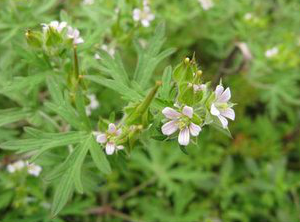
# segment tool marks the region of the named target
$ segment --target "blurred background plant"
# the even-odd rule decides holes
[[[1,222],[70,221],[149,221],[261,222],[275,222],[300,221],[300,169],[300,59],[299,55],[300,43],[300,2],[296,0],[237,1],[233,0],[212,0],[128,1],[86,0],[82,1],[36,0],[1,0],[0,5],[0,142],[26,138],[34,133],[30,127],[38,128],[47,132],[66,132],[68,128],[55,113],[42,105],[49,97],[44,80],[54,72],[69,73],[72,67],[72,51],[66,52],[64,62],[38,56],[26,42],[26,30],[41,30],[41,23],[49,24],[53,20],[64,21],[79,30],[84,43],[79,45],[80,69],[88,75],[96,75],[106,71],[100,62],[103,49],[113,56],[119,53],[122,58],[129,76],[133,76],[137,59],[136,46],[146,47],[153,36],[157,25],[163,21],[166,27],[163,49],[176,48],[176,52],[162,60],[154,70],[149,70],[153,75],[144,89],[162,78],[163,69],[170,64],[174,66],[186,56],[196,55],[206,80],[211,80],[215,86],[220,80],[232,89],[232,101],[238,104],[235,108],[237,119],[230,126],[233,139],[227,137],[214,129],[207,129],[201,133],[197,144],[187,148],[188,155],[184,155],[172,141],[168,143],[151,140],[149,134],[143,134],[142,142],[125,162],[111,156],[112,173],[107,176],[95,170],[89,159],[83,165],[84,196],[76,193],[55,219],[49,215],[54,187],[44,175],[54,165],[63,161],[71,147],[66,147],[41,155],[34,164],[41,167],[41,172],[29,173],[28,166],[25,162],[33,155],[0,150],[0,183],[0,218]],[[91,120],[97,123],[99,116],[110,118],[113,109],[117,118],[121,118],[125,99],[110,88],[90,83],[87,89],[91,96],[89,110]],[[154,66],[148,58],[139,58],[147,62],[144,67]]]

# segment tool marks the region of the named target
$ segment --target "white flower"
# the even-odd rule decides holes
[[[73,39],[73,44],[75,44],[75,45],[83,43],[85,41],[80,37],[80,33],[78,29],[74,28],[73,28],[70,26],[68,26],[68,30],[67,34],[68,38]]]
[[[253,17],[252,13],[249,12],[244,15],[244,19],[248,21],[252,19]]]
[[[30,175],[37,177],[39,176],[42,170],[42,167],[33,163],[31,163],[31,164],[27,162],[27,170]]]
[[[191,120],[193,116],[193,108],[188,106],[184,106],[181,113],[173,109],[174,108],[167,107],[162,110],[162,112],[167,119],[171,120],[163,125],[161,129],[163,134],[169,136],[176,132],[178,130],[180,131],[178,137],[178,141],[180,145],[186,146],[189,144],[190,140],[190,135],[194,136],[198,136],[201,130],[200,126],[192,122]]]
[[[63,22],[53,21],[48,24],[44,24],[46,23],[40,24],[43,26],[43,30],[44,32],[48,31],[50,27],[60,33],[66,26],[67,28],[67,22]]]
[[[270,49],[265,52],[265,55],[267,58],[271,58],[277,55],[279,51],[277,47],[274,47]]]
[[[94,0],[83,0],[82,4],[83,3],[85,5],[90,5],[94,4]]]
[[[207,89],[207,86],[204,84],[197,84],[189,83],[188,85],[193,87],[194,92],[203,91]]]
[[[212,103],[210,111],[212,115],[217,116],[219,119],[223,127],[223,128],[227,128],[228,124],[228,120],[226,118],[233,120],[235,119],[235,113],[233,109],[228,105],[228,102],[231,97],[231,93],[229,88],[225,88],[227,89],[224,91],[224,87],[222,85],[218,85],[216,88],[215,93],[215,101]]]
[[[135,8],[133,11],[133,20],[137,22],[139,21],[145,27],[149,27],[152,20],[154,20],[155,16],[151,11],[151,10],[147,3],[144,2],[144,4],[143,9]]]
[[[101,47],[101,49],[107,52],[107,53],[113,57],[115,53],[115,49],[112,47],[107,46],[109,45],[103,44]]]
[[[106,144],[105,146],[105,150],[107,155],[111,155],[116,151],[124,149],[124,146],[116,144],[116,139],[120,134],[121,136],[122,131],[121,129],[117,129],[117,128],[114,123],[110,123],[106,132],[107,133],[97,133],[96,138],[97,142],[101,144]]]
[[[97,53],[95,53],[94,57],[97,61],[98,60],[100,59],[100,55]]]
[[[212,0],[198,0],[204,10],[208,10],[214,6],[214,4]]]
[[[8,172],[10,173],[14,173],[14,172],[22,170],[25,166],[25,162],[22,160],[18,160],[20,161],[17,161],[13,163],[8,165],[7,168]]]
[[[85,107],[86,114],[89,116],[91,115],[92,110],[94,110],[98,108],[99,107],[99,103],[95,95],[96,94],[90,94],[92,95],[87,95],[87,97],[88,97],[90,101],[89,105]]]

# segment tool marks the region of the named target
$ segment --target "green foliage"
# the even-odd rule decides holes
[[[133,21],[133,9],[144,7],[141,1],[116,1],[96,0],[91,6],[81,1],[40,0],[36,1],[14,0],[1,0],[0,6],[0,222],[130,221],[235,222],[280,222],[299,221],[300,176],[299,171],[300,82],[299,33],[300,17],[299,12],[300,4],[298,0],[251,1],[212,0],[213,6],[206,11],[198,0],[182,1],[148,1],[150,10],[155,16],[149,27],[144,27],[141,21]],[[165,107],[173,107],[175,100],[195,107],[194,123],[214,126],[203,128],[199,136],[187,147],[179,146],[176,138],[162,135],[161,130],[163,116],[160,111]],[[189,83],[201,84],[205,81],[212,81],[206,86],[212,90],[220,80],[231,89],[237,119],[229,125],[230,130],[221,128],[219,122],[210,115],[203,116],[215,95],[202,92],[196,95]],[[79,30],[84,42],[75,47],[71,40],[62,38],[68,31],[56,32],[44,39],[41,23],[49,24],[53,20],[66,22]],[[97,142],[97,134],[106,132],[108,125],[113,122],[118,126],[124,125],[122,134],[115,140],[126,149],[117,151],[112,155],[106,155],[105,145]],[[24,160],[42,167],[41,174],[37,177],[29,173],[30,164],[12,173],[8,168],[19,160]],[[99,100],[100,106],[87,112],[87,107],[92,107],[91,93]],[[276,48],[278,52],[268,57],[266,51]],[[204,71],[200,79],[193,74],[200,70]],[[199,99],[206,102],[207,107],[198,106]]]

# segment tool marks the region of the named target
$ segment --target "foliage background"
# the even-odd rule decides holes
[[[176,48],[176,52],[159,64],[153,75],[153,81],[161,78],[164,67],[170,64],[174,66],[186,56],[191,56],[195,51],[206,80],[216,81],[222,76],[223,83],[231,88],[237,119],[229,125],[234,139],[229,138],[212,128],[206,128],[201,133],[198,144],[188,148],[189,155],[183,154],[174,143],[164,143],[144,138],[145,143],[134,150],[130,159],[123,164],[111,157],[113,172],[106,177],[96,170],[87,170],[93,167],[85,163],[84,184],[85,194],[75,194],[72,199],[56,218],[50,218],[49,209],[53,194],[53,186],[42,178],[48,167],[63,160],[65,148],[58,149],[36,161],[44,167],[40,178],[10,175],[6,170],[6,164],[25,156],[7,151],[0,150],[1,165],[0,178],[0,222],[69,221],[159,221],[252,222],[287,222],[300,221],[300,175],[299,171],[300,157],[300,72],[300,30],[300,2],[296,0],[241,0],[215,0],[211,10],[204,10],[197,0],[186,0],[150,1],[151,8],[156,17],[149,28],[138,26],[132,19],[132,9],[141,5],[138,1],[117,1],[95,0],[94,5],[84,5],[79,1],[38,0],[1,0],[0,8],[0,109],[20,107],[16,110],[0,111],[0,142],[27,137],[22,127],[33,126],[46,131],[53,131],[53,126],[42,117],[44,84],[36,87],[34,75],[44,73],[51,75],[50,71],[38,65],[25,41],[25,29],[40,30],[40,24],[63,18],[80,30],[85,42],[79,48],[81,69],[91,75],[100,72],[99,62],[93,57],[103,43],[116,47],[129,73],[133,72],[137,58],[132,39],[147,42],[153,35],[156,25],[163,21],[166,26],[166,40],[162,48]],[[108,119],[113,109],[121,117],[124,100],[120,95],[110,89],[91,83],[88,90],[96,94],[102,106],[91,115],[95,122],[100,115]],[[252,56],[248,61],[239,48],[235,50],[236,44],[244,42]],[[265,51],[277,46],[279,53],[271,58],[265,57]],[[233,59],[229,57],[231,52],[235,53]],[[116,13],[115,8],[120,8],[120,14]],[[251,13],[251,18],[247,17],[247,13]]]

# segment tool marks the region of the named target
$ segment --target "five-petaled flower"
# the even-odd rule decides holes
[[[224,87],[222,85],[218,85],[215,90],[215,98],[214,102],[211,105],[210,111],[212,115],[217,116],[221,123],[223,127],[223,128],[227,128],[228,122],[228,121],[226,118],[233,120],[235,119],[235,113],[234,111],[228,103],[228,102],[231,97],[231,93],[229,88],[225,88],[227,89],[224,91]]]
[[[46,32],[50,29],[48,28],[51,28],[56,31],[60,33],[66,26],[67,28],[67,22],[64,22],[52,21],[48,24],[43,23],[41,24],[43,27],[43,31]]]
[[[101,133],[97,135],[96,139],[98,143],[102,144],[106,144],[105,146],[105,150],[107,155],[111,155],[116,151],[124,149],[124,146],[122,145],[117,145],[116,141],[117,137],[121,135],[122,131],[121,129],[117,129],[116,125],[112,123],[110,123],[106,132],[107,133]]]
[[[180,145],[186,146],[189,144],[190,140],[190,135],[194,136],[198,136],[201,130],[200,126],[192,122],[193,112],[194,114],[193,108],[188,106],[184,106],[181,112],[179,112],[172,108],[168,107],[164,108],[162,112],[167,119],[171,120],[163,125],[161,129],[163,134],[169,136],[179,130],[178,141]]]
[[[85,41],[80,37],[80,33],[78,29],[74,28],[73,28],[70,26],[68,26],[68,29],[67,34],[68,38],[73,39],[73,44],[75,45],[83,43]]]
[[[152,13],[147,1],[144,1],[143,8],[144,9],[135,8],[133,11],[133,17],[134,21],[140,21],[143,26],[145,27],[149,27],[152,20],[154,20],[155,16],[153,13]]]
[[[42,170],[42,167],[33,163],[28,163],[27,161],[26,165],[27,163],[27,170],[28,174],[32,175],[33,176],[38,177],[40,174]]]

